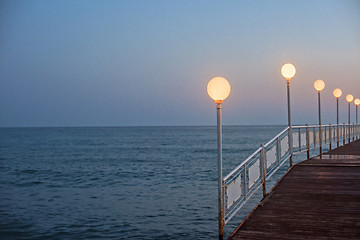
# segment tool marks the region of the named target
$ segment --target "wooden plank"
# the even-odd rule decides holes
[[[228,238],[233,240],[240,239],[360,239],[360,140],[329,152],[322,159],[316,158],[310,159],[294,166],[280,181],[274,189],[272,193],[261,202]]]

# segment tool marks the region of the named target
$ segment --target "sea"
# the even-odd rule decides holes
[[[140,239],[217,239],[218,233],[217,206],[217,145],[216,126],[197,126],[195,127],[78,127],[40,128],[0,128],[0,239]],[[223,171],[225,175],[243,161],[263,143],[267,142],[283,130],[286,126],[223,126]],[[258,196],[251,201],[225,226],[225,237],[229,235],[258,202],[262,198]],[[276,176],[280,178],[286,169]]]

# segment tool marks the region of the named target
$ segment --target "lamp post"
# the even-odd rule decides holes
[[[296,72],[296,70],[293,64],[289,63],[287,63],[282,66],[281,71],[282,76],[287,80],[287,97],[288,117],[288,122],[289,132],[290,158],[290,166],[291,168],[293,164],[292,160],[293,148],[293,139],[292,128],[291,119],[290,100],[290,80],[295,76]]]
[[[317,90],[318,94],[318,105],[319,123],[319,134],[320,152],[320,158],[322,155],[322,134],[321,117],[321,107],[320,96],[320,92],[324,89],[325,85],[324,81],[319,79],[314,82],[314,88]]]
[[[348,128],[348,143],[350,143],[350,124],[351,120],[350,115],[351,115],[350,112],[351,106],[350,108],[351,103],[353,100],[353,95],[349,94],[346,97],[347,102],[348,100],[348,125],[349,123]]]
[[[339,98],[341,97],[342,93],[341,89],[337,88],[335,90],[334,88],[333,95],[335,96],[337,104],[337,147],[339,147]]]
[[[217,112],[217,132],[218,154],[218,220],[219,240],[223,240],[224,215],[224,211],[223,209],[224,205],[223,200],[224,200],[223,193],[223,188],[222,165],[222,131],[221,114],[222,102],[229,96],[231,88],[229,82],[225,78],[219,77],[215,77],[210,80],[207,86],[207,91],[209,96],[213,99],[216,104]]]
[[[360,104],[360,99],[355,99],[354,102],[356,106],[356,139],[360,138],[359,137],[358,135],[359,135],[358,129],[359,131],[358,120],[358,107]]]

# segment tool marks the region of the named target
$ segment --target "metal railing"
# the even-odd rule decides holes
[[[292,126],[291,132],[289,126],[267,143],[259,148],[244,161],[223,178],[224,219],[224,223],[227,224],[243,206],[254,194],[261,186],[263,191],[263,198],[268,193],[266,189],[266,183],[292,155],[302,152],[307,152],[307,159],[311,157],[311,150],[323,146],[329,146],[330,149],[344,145],[360,138],[360,124],[348,124],[330,125],[296,126]],[[290,146],[291,139],[293,143],[292,153]]]

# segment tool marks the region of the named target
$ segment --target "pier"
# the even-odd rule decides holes
[[[247,239],[360,239],[360,140],[356,140],[316,157],[311,158],[292,166],[289,170],[263,199],[241,223],[233,233],[229,236],[228,240]]]

